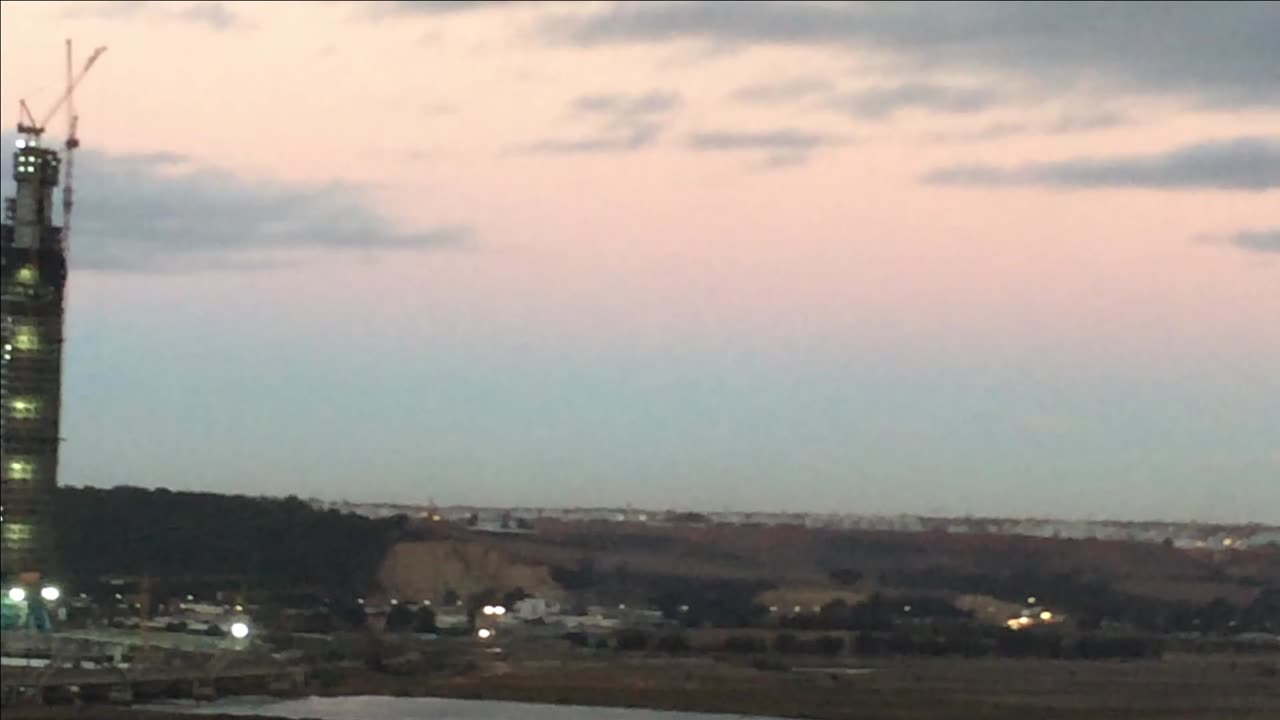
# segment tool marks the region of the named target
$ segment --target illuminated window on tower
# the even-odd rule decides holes
[[[39,340],[34,328],[27,326],[17,328],[13,343],[16,349],[23,351],[33,351],[39,349]]]
[[[32,462],[25,460],[9,460],[7,464],[8,474],[8,479],[13,480],[31,480],[34,476],[34,466]]]
[[[39,415],[39,401],[29,398],[15,398],[9,402],[10,410],[10,416],[16,419],[27,420],[36,419]]]
[[[32,534],[32,528],[30,524],[24,523],[5,523],[3,530],[3,537],[5,541],[14,542],[26,541],[30,539]]]

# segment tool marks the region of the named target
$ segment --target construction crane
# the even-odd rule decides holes
[[[86,61],[78,73],[74,71],[71,39],[66,39],[66,86],[63,93],[41,121],[37,121],[25,100],[20,100],[20,119],[17,130],[24,136],[19,142],[23,145],[37,146],[48,124],[65,105],[67,113],[67,134],[65,142],[65,177],[62,196],[63,214],[62,245],[66,248],[70,233],[72,211],[74,203],[74,151],[80,145],[77,133],[78,116],[74,104],[74,91],[101,55],[108,49],[104,46],[97,47]]]

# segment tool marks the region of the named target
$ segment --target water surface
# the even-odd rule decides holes
[[[771,720],[762,716],[686,713],[626,708],[612,708],[435,698],[404,698],[380,696],[350,696],[352,697],[286,699],[255,697],[230,698],[208,703],[165,703],[149,706],[158,709],[196,714],[216,714],[284,718],[295,720],[702,720],[728,720],[732,719]]]

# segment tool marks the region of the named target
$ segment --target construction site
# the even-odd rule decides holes
[[[77,65],[70,40],[66,40],[66,84],[47,110],[38,114],[22,100],[12,161],[13,196],[5,198],[0,250],[0,288],[3,353],[0,368],[0,500],[0,603],[3,607],[3,705],[41,700],[72,690],[94,692],[118,701],[132,699],[134,688],[150,684],[163,696],[174,692],[213,696],[215,680],[246,682],[257,688],[296,684],[295,670],[255,651],[246,623],[233,623],[226,638],[158,639],[145,633],[61,628],[68,600],[57,560],[54,514],[59,462],[67,285],[74,200],[75,153],[80,143],[74,91],[107,49],[99,46]],[[65,118],[65,136],[51,141],[46,132],[59,116]]]

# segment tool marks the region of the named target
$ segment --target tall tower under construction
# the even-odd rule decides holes
[[[7,596],[18,604],[27,586],[56,573],[53,516],[59,457],[64,323],[64,294],[67,277],[67,258],[73,202],[73,173],[78,121],[73,98],[74,90],[106,48],[96,48],[77,73],[74,69],[71,40],[66,41],[66,89],[43,118],[36,119],[25,101],[20,102],[19,137],[13,157],[14,196],[4,200],[4,219],[0,231],[0,338],[4,350],[0,356],[0,577],[18,582]],[[41,143],[46,124],[62,109],[68,118],[64,157]],[[54,225],[54,194],[62,174],[65,156],[65,181],[62,187],[62,227]],[[52,602],[60,595],[55,586],[45,586],[39,598]]]
[[[25,575],[48,576],[54,569],[52,514],[58,467],[65,282],[67,278],[67,258],[62,229],[53,224],[54,192],[59,183],[61,159],[57,151],[40,146],[37,141],[19,140],[13,160],[14,197],[5,199],[0,248],[0,333],[3,345],[0,366],[0,572],[7,579]]]

